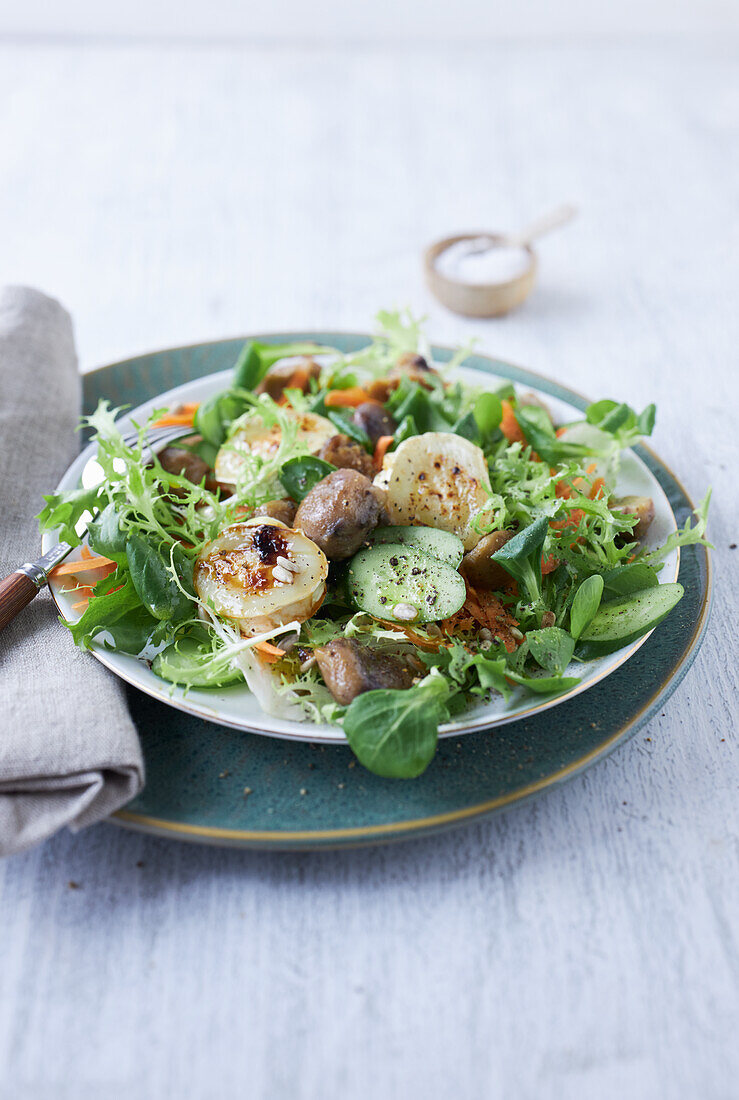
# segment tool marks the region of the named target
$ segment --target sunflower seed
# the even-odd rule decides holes
[[[289,584],[293,583],[294,577],[293,573],[284,568],[280,564],[273,566],[272,575],[273,579],[284,584]]]
[[[300,572],[298,566],[287,558],[283,556],[277,556],[276,560],[276,564],[286,570],[292,573]]]
[[[394,618],[404,621],[412,621],[418,617],[418,611],[414,606],[407,603],[400,603],[394,606],[393,613]]]

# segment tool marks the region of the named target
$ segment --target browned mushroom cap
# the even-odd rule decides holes
[[[488,589],[494,591],[504,586],[511,577],[500,564],[492,560],[491,556],[503,547],[513,535],[507,531],[497,531],[484,536],[471,551],[464,555],[461,565],[461,570],[473,586]]]
[[[611,503],[612,511],[636,516],[636,522],[632,532],[633,538],[640,539],[645,536],[655,514],[654,504],[652,498],[637,496],[626,496]]]
[[[373,465],[371,456],[366,452],[362,446],[343,434],[337,434],[325,442],[318,453],[318,457],[330,463],[336,467],[356,470],[369,478],[373,475]]]
[[[433,372],[425,357],[420,354],[412,352],[404,352],[398,358],[396,366],[406,371]]]
[[[428,364],[426,358],[416,353],[406,352],[399,357],[395,366],[390,369],[386,378],[376,380],[369,385],[367,392],[372,399],[382,403],[386,402],[391,392],[396,389],[402,378],[407,377],[429,390],[434,388],[433,377],[438,377],[438,373]]]
[[[355,410],[353,416],[354,422],[366,432],[373,445],[377,444],[378,439],[383,436],[393,435],[397,427],[397,421],[383,407],[379,402],[371,401],[360,404]]]
[[[314,360],[308,357],[302,357],[289,363],[277,364],[270,368],[262,381],[257,387],[255,392],[259,394],[266,393],[275,400],[279,400],[286,388],[298,389],[305,393],[309,391],[311,380],[319,378],[321,366]]]
[[[194,484],[199,485],[204,482],[205,489],[213,493],[219,492],[222,498],[230,495],[230,487],[225,487],[215,480],[213,471],[201,457],[185,448],[174,445],[163,448],[156,456],[166,472],[184,477]],[[181,496],[184,490],[172,487],[171,492],[173,496]],[[200,440],[201,436],[194,436],[191,441],[195,442]]]
[[[352,556],[361,546],[369,534],[384,518],[382,495],[363,474],[351,469],[338,469],[320,481],[306,496],[299,506],[294,521],[294,527],[303,531],[330,559],[339,560]]]
[[[159,452],[157,456],[160,463],[164,470],[170,473],[184,477],[195,484],[199,484],[212,473],[211,469],[205,461],[196,454],[184,448],[169,445]]]
[[[294,501],[287,499],[279,499],[266,502],[255,509],[254,516],[266,516],[282,522],[291,528],[297,511],[297,505]]]
[[[433,389],[432,377],[439,377],[436,372],[422,355],[415,353],[408,352],[403,354],[398,358],[396,366],[391,369],[388,375],[388,379],[396,384],[405,376],[418,383],[425,388]]]
[[[314,652],[319,670],[334,699],[342,705],[347,705],[362,692],[378,689],[403,689],[410,686],[416,672],[401,658],[380,653],[352,639],[336,639],[323,646],[316,648]]]

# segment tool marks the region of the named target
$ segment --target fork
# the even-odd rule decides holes
[[[34,598],[48,583],[50,572],[65,559],[72,549],[69,543],[61,541],[36,561],[24,563],[0,582],[0,632],[4,629]],[[193,435],[193,428],[179,425],[152,429],[144,434],[145,446],[141,457],[146,459],[164,445],[184,436]],[[139,441],[139,430],[131,430],[121,435],[125,445],[131,447]],[[96,461],[93,456],[85,467],[82,475]]]

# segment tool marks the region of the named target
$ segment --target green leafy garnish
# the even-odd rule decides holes
[[[502,548],[492,555],[492,559],[500,565],[518,582],[530,604],[537,605],[541,602],[541,564],[542,548],[549,529],[549,521],[546,516],[542,516],[508,541]]]
[[[439,726],[447,716],[446,701],[449,695],[449,688],[443,677],[436,673],[432,673],[414,687],[406,691],[385,689],[369,691],[359,696],[350,704],[343,721],[343,727],[351,748],[361,763],[374,773],[388,778],[414,778],[426,770],[435,753]]]
[[[595,616],[601,601],[604,585],[603,578],[597,574],[587,578],[578,587],[573,600],[570,613],[570,632],[576,641],[592,621]]]
[[[336,469],[333,465],[315,456],[308,455],[290,459],[280,468],[279,478],[289,496],[300,503],[316,484]]]
[[[89,648],[90,643],[101,631],[111,629],[124,615],[141,606],[140,598],[130,576],[125,570],[119,569],[109,577],[99,582],[95,589],[94,595],[81,617],[75,622],[65,622],[69,629],[75,642],[83,648]]]
[[[531,655],[540,666],[551,673],[561,675],[567,667],[572,659],[576,642],[573,637],[561,628],[553,626],[527,632],[527,639]]]
[[[473,409],[473,415],[480,433],[483,437],[492,435],[500,426],[503,411],[500,397],[492,393],[483,393],[476,398]]]
[[[151,541],[137,534],[131,534],[126,543],[126,555],[132,582],[144,607],[156,619],[177,622],[193,615],[194,591],[192,585],[193,563],[175,543],[170,549],[170,564],[163,557],[159,548]]]
[[[372,447],[369,437],[365,431],[357,424],[353,420],[349,415],[337,409],[329,409],[326,414],[329,420],[337,427],[338,431],[371,451]]]

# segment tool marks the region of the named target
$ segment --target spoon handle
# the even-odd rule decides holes
[[[46,586],[49,572],[64,559],[72,548],[66,542],[61,542],[35,563],[27,563],[0,581],[0,632],[4,629],[34,598],[42,588]]]
[[[549,232],[567,223],[574,218],[577,213],[577,207],[571,204],[565,204],[538,219],[532,223],[512,239],[513,243],[522,246],[527,245]]]

